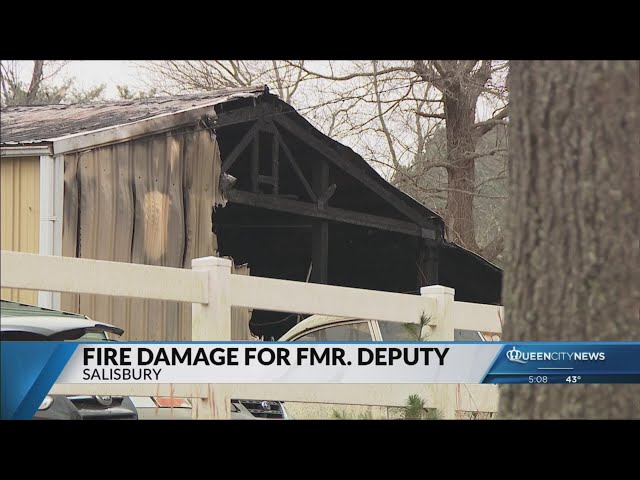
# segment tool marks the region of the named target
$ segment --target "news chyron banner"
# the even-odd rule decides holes
[[[1,342],[1,414],[3,419],[30,419],[54,384],[139,383],[164,384],[505,384],[560,384],[571,385],[587,383],[640,383],[640,342],[557,343],[453,342],[434,343],[430,342],[402,343],[373,342],[365,343],[270,343],[266,342],[174,343],[143,343]]]

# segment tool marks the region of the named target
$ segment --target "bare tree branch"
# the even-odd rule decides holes
[[[359,72],[340,76],[332,74],[331,75],[327,75],[307,69],[303,64],[297,67],[306,73],[320,79],[338,81],[343,81],[372,76],[374,72]],[[394,67],[381,70],[376,75],[382,75],[395,72],[407,72],[414,73],[413,69],[406,67]],[[290,64],[293,66],[292,62],[287,62]]]
[[[462,158],[466,161],[473,160],[483,157],[488,157],[493,156],[499,153],[503,153],[508,150],[505,148],[495,148],[488,151],[484,151],[469,153]]]
[[[431,113],[427,113],[419,111],[415,111],[417,115],[425,118],[430,118],[446,120],[446,116],[443,114]]]
[[[378,78],[377,61],[373,60],[372,65],[374,74],[373,79],[374,90],[377,103],[377,108],[378,118],[382,129],[386,139],[391,156],[394,167],[398,167],[398,161],[393,142],[393,140],[385,122],[381,104],[380,101],[380,94],[378,88]]]
[[[481,251],[481,255],[488,260],[492,261],[499,255],[504,251],[505,245],[505,241],[504,237],[502,233],[498,233],[492,240],[483,247]]]
[[[496,126],[501,124],[505,125],[509,123],[504,120],[508,115],[508,106],[504,108],[493,117],[485,121],[479,122],[474,125],[474,129],[476,130],[476,134],[480,136],[484,135]]]

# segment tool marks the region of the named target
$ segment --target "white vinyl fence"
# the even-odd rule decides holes
[[[199,258],[192,261],[192,270],[56,256],[45,256],[1,250],[1,287],[57,292],[81,293],[188,302],[192,303],[192,341],[228,341],[231,337],[231,306],[275,311],[328,315],[405,323],[419,323],[423,313],[432,319],[427,326],[430,341],[453,341],[455,328],[501,334],[502,307],[455,302],[453,289],[440,286],[422,287],[420,296],[231,274],[231,260],[214,257]],[[421,394],[427,399],[428,407],[441,409],[444,418],[455,418],[456,411],[495,412],[497,407],[497,387],[489,385],[332,385],[330,389],[324,385],[256,384],[192,385],[184,384],[87,384],[81,386],[83,392],[78,392],[79,385],[54,385],[53,394],[89,394],[147,396],[174,396],[194,399],[193,417],[200,419],[230,419],[230,398],[276,399],[281,401],[380,406],[403,406],[410,394]]]

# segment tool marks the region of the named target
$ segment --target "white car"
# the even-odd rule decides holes
[[[419,325],[341,317],[318,315],[313,315],[302,321],[282,336],[279,341],[332,342],[359,342],[382,341],[416,341],[420,339]],[[463,330],[454,330],[454,341],[500,341],[500,337],[494,333]]]
[[[97,322],[83,315],[44,308],[37,306],[4,300],[0,300],[0,338],[1,342],[12,341],[59,341],[82,342],[108,342],[123,334],[122,329],[113,325]],[[135,406],[128,396],[88,395],[47,395],[32,418],[38,420],[135,420],[139,418]]]

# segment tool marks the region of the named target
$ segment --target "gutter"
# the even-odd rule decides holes
[[[19,144],[11,145],[10,143],[4,144],[0,148],[0,157],[9,157],[32,156],[36,156],[51,155],[53,152],[53,145],[48,142],[47,143]]]

